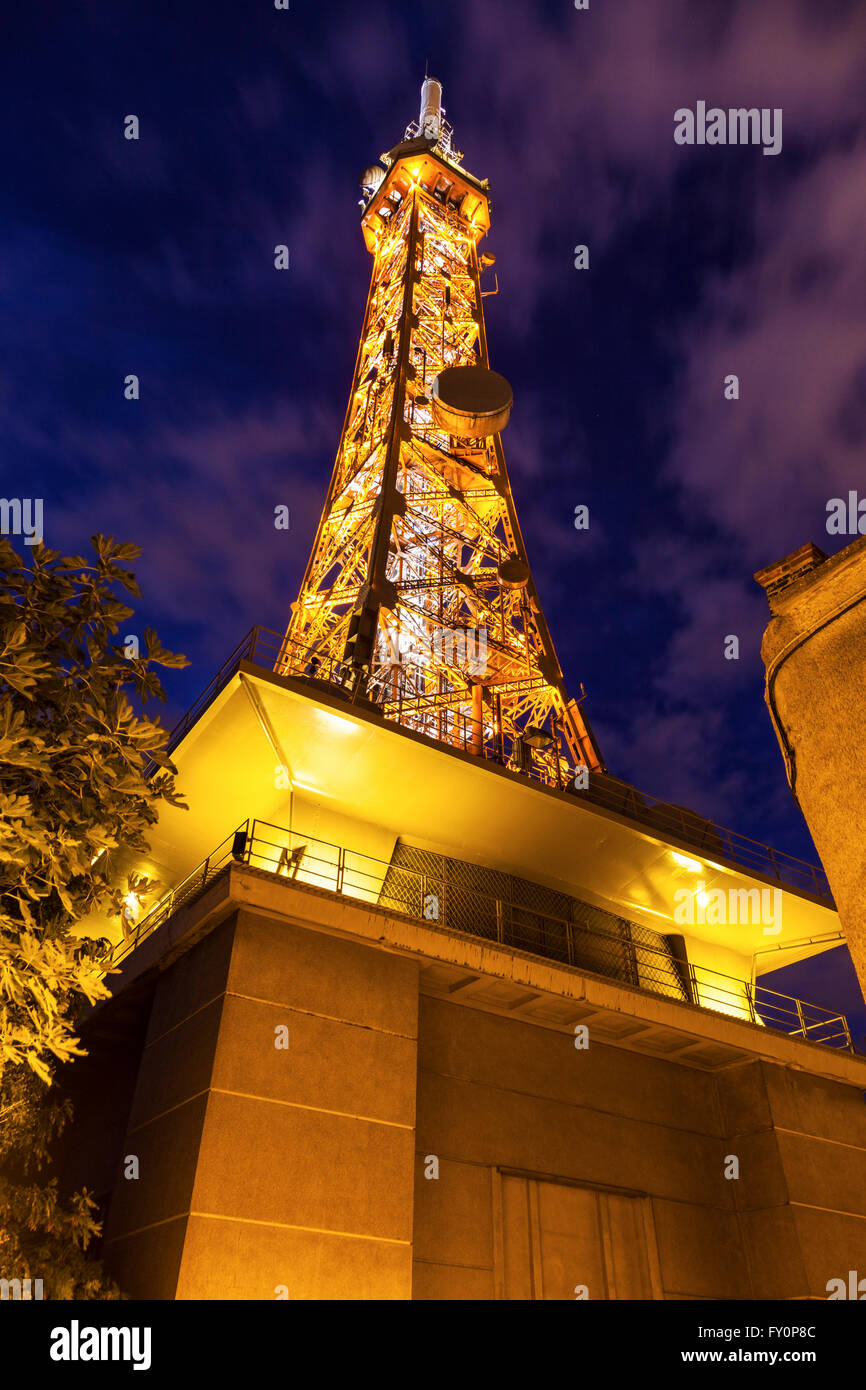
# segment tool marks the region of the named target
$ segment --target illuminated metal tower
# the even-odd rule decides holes
[[[490,223],[488,186],[465,171],[441,105],[442,85],[430,78],[423,85],[419,121],[408,126],[403,141],[362,174],[362,231],[374,263],[354,378],[335,466],[312,553],[276,669],[322,683],[420,733],[558,783],[572,764],[602,767],[595,740],[576,702],[569,699],[528,564],[499,439],[511,408],[511,389],[489,366],[480,280],[494,258],[477,251]]]

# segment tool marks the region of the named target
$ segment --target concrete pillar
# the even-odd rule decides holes
[[[121,1286],[131,1297],[174,1299],[411,1299],[412,1292],[413,1181],[417,1061],[418,963],[301,925],[241,911],[169,967],[157,987],[124,1146],[124,1159],[138,1157],[138,1177],[116,1179],[104,1255]]]
[[[866,1109],[860,1088],[761,1060],[720,1071],[718,1082],[726,1154],[739,1157],[740,1177],[728,1184],[735,1204],[751,1282],[749,1297],[765,1299],[826,1299],[834,1278],[846,1281],[849,1269],[866,1270]]]
[[[807,822],[831,886],[862,991],[866,997],[866,657],[866,537],[828,559],[814,544],[805,546],[754,576],[767,592],[772,618],[763,638],[762,652],[767,674],[766,701],[785,761],[789,781]]]

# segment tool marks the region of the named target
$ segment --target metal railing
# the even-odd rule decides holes
[[[176,886],[164,894],[139,920],[133,929],[113,947],[110,957],[110,966],[115,967],[177,910],[187,902],[195,898],[218,877],[233,860],[232,847],[235,836],[229,836],[200,864]]]
[[[383,860],[252,818],[245,822],[143,917],[132,934],[114,948],[110,964],[115,967],[179,908],[203,892],[232,863],[244,864],[306,886],[374,905],[430,925],[442,927],[627,983],[644,990],[827,1045],[853,1050],[847,1018],[820,1006],[677,958],[669,948],[649,944],[647,931],[609,912],[571,898],[572,916],[557,916],[467,885],[473,873],[487,872],[474,865],[433,854],[426,855],[435,871],[421,873],[403,863]],[[455,883],[454,866],[467,872]]]
[[[479,756],[545,784],[552,785],[636,822],[646,831],[670,835],[714,860],[721,860],[772,879],[785,886],[809,893],[832,907],[833,897],[823,868],[718,825],[694,813],[644,793],[606,774],[590,773],[585,790],[574,790],[575,768],[566,768],[561,757],[527,752],[506,739],[492,741],[479,736],[478,724],[460,710],[425,708],[423,701],[414,701],[411,708],[401,698],[375,706],[384,717],[407,726],[434,742]],[[357,674],[351,666],[332,658],[321,658],[267,628],[253,627],[173,730],[167,747],[170,753],[235,674],[243,660],[300,681],[351,703],[358,699]],[[372,702],[366,697],[360,706],[367,709]]]

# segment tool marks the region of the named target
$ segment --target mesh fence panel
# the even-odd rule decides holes
[[[415,873],[408,872],[392,865],[387,870],[379,896],[379,905],[394,911],[418,917],[423,916],[423,877]]]
[[[641,924],[629,922],[628,927],[635,954],[635,966],[638,977],[635,983],[656,993],[687,1001],[692,1000],[687,965],[676,959],[667,940],[664,936]]]
[[[499,871],[412,847],[397,841],[378,902],[385,907],[436,922],[452,929],[556,960],[665,995],[688,1000],[688,979],[663,935],[550,888]]]
[[[513,947],[567,963],[570,962],[569,928],[567,923],[518,906],[507,904],[503,906],[506,923],[504,930],[505,942]]]

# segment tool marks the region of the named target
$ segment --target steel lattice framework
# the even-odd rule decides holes
[[[437,374],[449,366],[489,366],[478,246],[489,225],[488,187],[464,171],[444,121],[438,139],[407,138],[381,159],[387,170],[364,202],[362,229],[374,263],[352,389],[333,475],[307,569],[277,666],[282,672],[328,682],[415,731],[560,782],[565,761],[600,768],[598,748],[577,704],[569,699],[531,574],[510,488],[500,437],[454,438],[437,423],[430,391]]]

